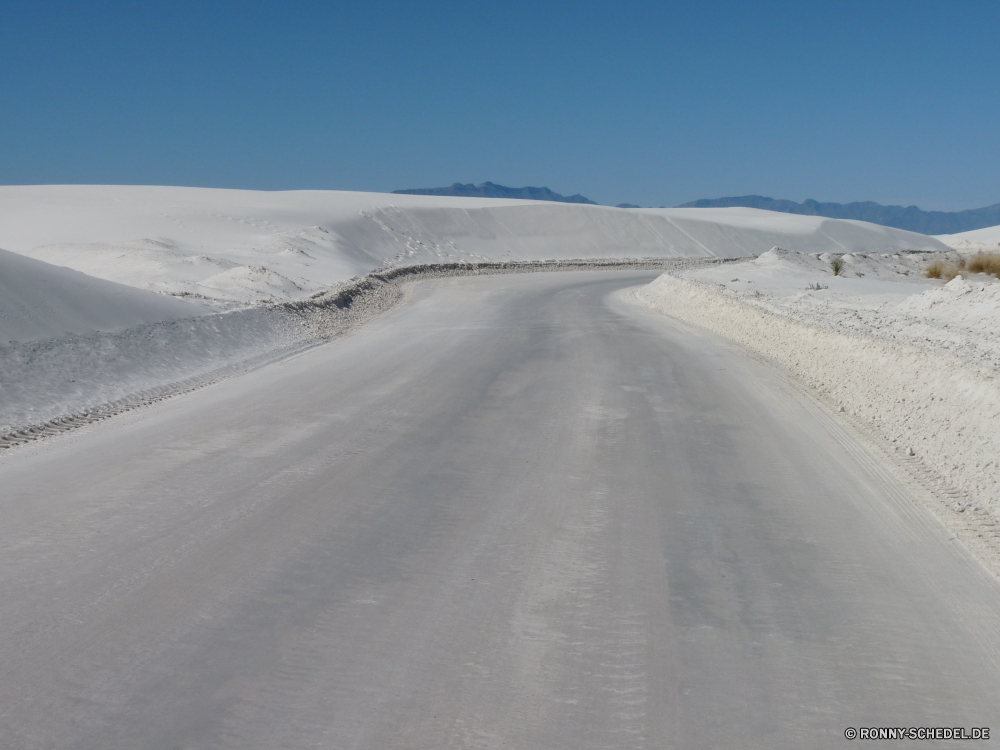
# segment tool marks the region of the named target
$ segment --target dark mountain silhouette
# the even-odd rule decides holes
[[[485,182],[478,185],[456,183],[449,187],[418,189],[408,189],[392,191],[397,194],[472,197],[516,199],[522,199],[598,205],[582,195],[563,196],[545,187],[528,187],[514,188],[498,185],[491,182]]]
[[[808,199],[801,203],[788,200],[778,200],[761,196],[751,195],[713,199],[703,199],[684,204],[680,208],[735,207],[747,207],[798,214],[813,215],[842,219],[853,219],[931,235],[949,234],[1000,225],[1000,204],[986,207],[955,212],[924,211],[915,206],[886,206],[870,201],[845,204],[817,201]]]

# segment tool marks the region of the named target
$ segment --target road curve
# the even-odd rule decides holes
[[[417,283],[410,302],[354,335],[284,363],[5,455],[0,461],[0,742],[3,748],[379,748],[843,748],[847,726],[1000,727],[1000,588],[847,432],[771,369],[709,336],[632,305],[622,291],[654,277],[644,272],[590,272],[445,279]]]

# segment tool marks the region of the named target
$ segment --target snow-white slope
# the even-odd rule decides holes
[[[69,334],[84,334],[96,331],[109,332],[146,324],[204,315],[210,310],[202,303],[160,295],[86,275],[70,269],[59,267],[0,249],[0,345],[12,342],[27,342],[60,337]]]
[[[219,314],[202,301],[167,296],[101,279],[0,249],[0,435],[116,402],[163,394],[176,382],[207,377],[215,371],[299,345],[312,335],[290,317],[272,309],[258,308]]]
[[[1000,226],[994,226],[965,232],[947,235],[939,235],[934,237],[949,247],[959,251],[972,251],[989,250],[996,251],[1000,250]]]
[[[333,284],[388,265],[436,262],[636,257],[737,257],[760,254],[776,244],[804,252],[890,251],[905,250],[943,251],[945,246],[926,236],[859,222],[746,209],[629,209],[543,202],[324,191],[265,192],[171,187],[115,186],[0,186],[0,245],[15,252],[144,289],[241,302],[305,298]]]

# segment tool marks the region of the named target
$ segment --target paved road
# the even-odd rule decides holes
[[[843,748],[847,726],[990,726],[1000,736],[1000,590],[843,430],[772,371],[743,357],[715,339],[628,304],[619,290],[652,278],[647,272],[606,272],[447,279],[419,283],[409,303],[356,335],[282,364],[0,458],[0,746],[7,748],[516,748]]]

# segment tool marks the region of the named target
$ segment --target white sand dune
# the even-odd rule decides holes
[[[171,187],[117,186],[0,186],[0,247],[105,279],[153,291],[194,294],[242,303],[268,299],[303,299],[331,285],[384,266],[436,262],[641,257],[737,257],[760,254],[776,244],[802,252],[945,250],[942,244],[926,236],[865,223],[747,209],[633,209],[528,201],[418,196],[328,191],[267,192]]]
[[[310,330],[275,308],[253,306],[261,301],[300,300],[378,268],[424,263],[597,258],[741,257],[760,254],[777,245],[804,252],[946,250],[929,237],[868,224],[739,208],[636,210],[543,202],[336,192],[270,192],[142,186],[0,186],[0,246],[12,252],[0,256],[0,433],[148,392],[159,393],[177,383],[308,343]],[[167,295],[190,295],[200,299],[181,299]]]
[[[961,252],[968,251],[972,252],[989,250],[996,251],[1000,250],[1000,226],[995,226],[948,235],[939,235],[934,237],[949,247]]]
[[[147,324],[203,315],[211,311],[199,302],[160,295],[90,276],[0,249],[0,345],[12,342],[27,342],[55,338],[70,334],[85,334],[97,331],[109,332]]]

